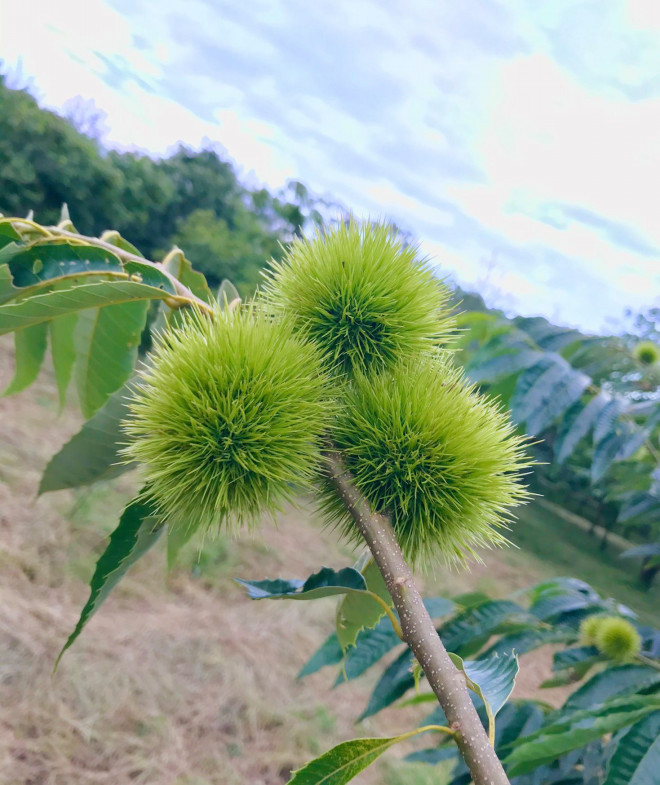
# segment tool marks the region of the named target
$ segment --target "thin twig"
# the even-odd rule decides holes
[[[373,512],[365,498],[359,492],[339,453],[327,452],[325,458],[327,475],[343,503],[350,512],[357,527],[367,543],[381,572],[399,615],[403,637],[419,663],[447,718],[459,749],[470,771],[474,785],[510,785],[508,778],[483,727],[469,695],[465,678],[453,664],[431,620],[397,540],[391,522],[386,516]]]

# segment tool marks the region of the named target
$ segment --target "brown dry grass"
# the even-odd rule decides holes
[[[304,576],[322,564],[339,567],[351,562],[352,555],[316,523],[308,508],[286,510],[275,527],[266,526],[258,536],[237,541],[221,539],[210,545],[198,565],[190,549],[176,570],[166,578],[162,548],[147,555],[119,586],[51,677],[53,663],[87,596],[86,582],[124,503],[133,489],[127,475],[112,485],[34,498],[44,463],[80,425],[73,408],[56,419],[52,379],[47,372],[26,394],[0,401],[3,442],[0,448],[0,782],[15,785],[112,785],[131,782],[153,785],[274,785],[288,781],[290,770],[343,739],[405,729],[419,715],[394,709],[356,729],[353,722],[365,704],[373,677],[330,691],[334,675],[325,670],[301,682],[294,680],[299,667],[331,630],[334,603],[251,603],[231,580],[234,575],[247,577]],[[472,572],[426,579],[427,592],[483,589],[501,595],[535,581],[535,564],[519,553],[489,555],[488,566],[476,566]],[[525,657],[516,695],[531,695],[549,672],[549,653]],[[0,344],[0,382],[6,381],[11,366],[7,344]],[[363,783],[383,782],[384,764],[360,776]],[[544,693],[544,699],[558,701],[563,694]]]

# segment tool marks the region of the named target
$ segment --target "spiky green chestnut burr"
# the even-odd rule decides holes
[[[479,547],[504,544],[506,540],[501,531],[508,521],[508,509],[525,501],[529,495],[521,480],[521,470],[529,464],[521,437],[516,436],[507,415],[494,403],[477,394],[464,380],[459,369],[452,367],[447,361],[428,356],[417,362],[400,364],[391,372],[369,379],[359,374],[349,388],[333,428],[332,438],[358,488],[374,511],[388,514],[405,555],[417,563],[428,563],[439,556],[450,562],[463,561]],[[329,489],[323,489],[322,505],[330,521],[341,526],[349,540],[359,540],[353,521]]]
[[[641,651],[641,640],[639,634],[633,625],[625,619],[618,617],[607,617],[601,619],[595,633],[595,646],[607,657],[617,662],[624,662],[631,659]]]
[[[649,366],[654,365],[660,361],[660,348],[652,341],[642,341],[633,348],[633,355],[642,365]]]
[[[290,327],[249,310],[216,315],[214,320],[201,316],[189,318],[181,328],[158,337],[152,365],[143,371],[130,405],[130,416],[124,426],[130,441],[124,452],[128,459],[139,461],[148,492],[164,518],[178,526],[211,528],[226,523],[253,523],[263,511],[275,511],[292,493],[292,486],[299,487],[309,481],[316,468],[329,409],[322,362],[315,348],[293,334]]]
[[[449,292],[446,286],[434,276],[415,248],[403,246],[392,228],[385,225],[359,224],[352,220],[320,234],[313,240],[300,239],[294,242],[283,260],[271,263],[263,293],[271,308],[288,316],[296,329],[307,335],[316,343],[331,366],[342,370],[346,373],[380,371],[448,339],[453,323],[446,310]]]
[[[581,644],[587,646],[594,646],[596,642],[596,634],[601,622],[605,618],[601,615],[592,614],[583,620],[580,625],[579,634],[579,639]]]

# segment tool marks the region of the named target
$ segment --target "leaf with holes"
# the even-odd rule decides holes
[[[342,669],[336,679],[335,686],[345,681],[354,679],[361,675],[390,651],[401,643],[399,638],[394,631],[389,620],[384,618],[372,629],[365,629],[358,635],[355,646],[349,649],[346,655]]]
[[[115,304],[154,299],[163,299],[170,296],[167,290],[128,279],[81,284],[72,288],[60,289],[30,297],[18,302],[10,302],[0,305],[0,335],[54,319],[69,314],[92,308],[109,306]]]
[[[30,290],[37,291],[65,281],[79,280],[84,277],[114,277],[125,276],[124,269],[120,260],[114,253],[102,248],[69,243],[40,242],[27,246],[20,246],[10,249],[5,247],[4,260],[9,266],[15,286],[25,294],[30,294]]]
[[[214,302],[214,297],[203,274],[194,270],[191,263],[180,249],[176,248],[167,255],[162,265],[178,280],[185,286],[195,295],[206,302],[210,303]]]

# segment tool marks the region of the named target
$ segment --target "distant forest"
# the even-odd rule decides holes
[[[114,229],[151,258],[158,259],[175,244],[183,247],[194,266],[205,274],[212,285],[227,277],[245,294],[253,289],[259,278],[258,271],[270,257],[279,258],[285,244],[310,225],[321,223],[320,202],[313,200],[303,184],[292,181],[276,195],[265,189],[250,190],[240,183],[232,163],[222,159],[214,149],[193,150],[181,146],[167,158],[155,159],[146,155],[105,149],[99,141],[77,130],[75,122],[42,108],[26,89],[11,89],[0,73],[0,213],[25,216],[31,209],[39,223],[57,223],[64,202],[78,231],[98,237],[105,229]]]

